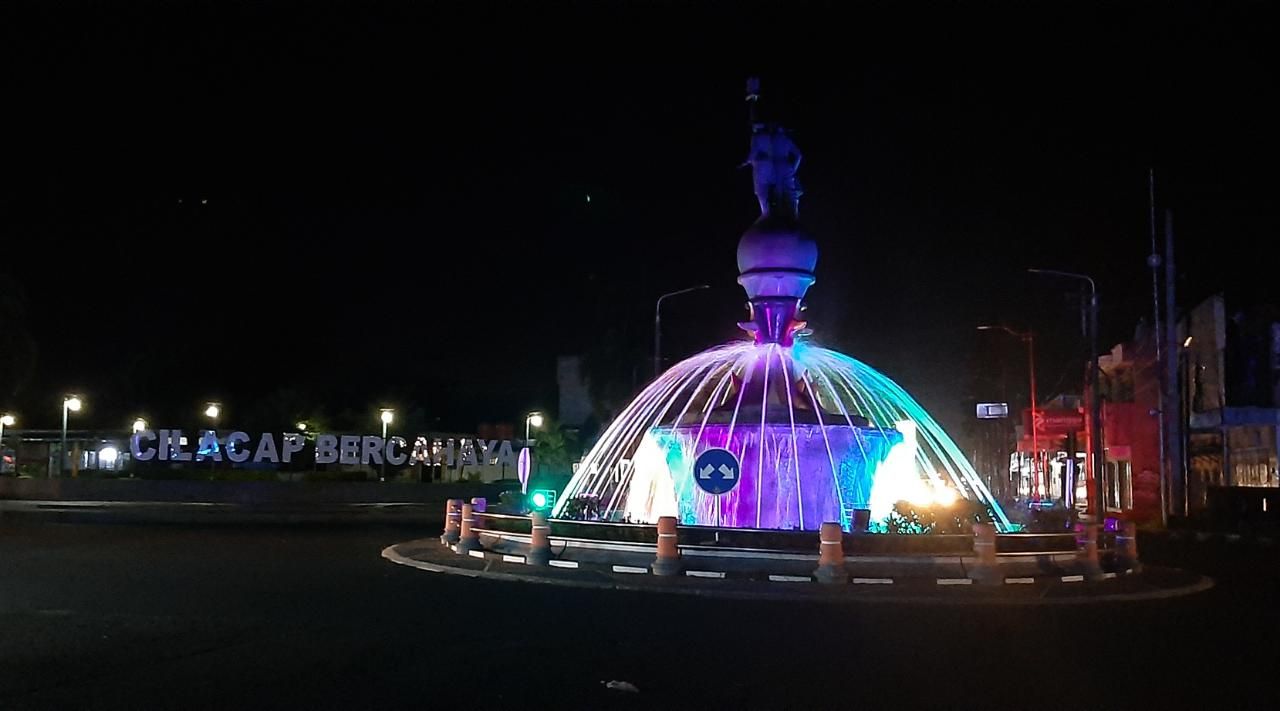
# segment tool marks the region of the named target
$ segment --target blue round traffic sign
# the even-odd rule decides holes
[[[699,488],[712,495],[720,495],[731,491],[737,484],[741,474],[740,462],[732,452],[721,448],[713,448],[703,452],[695,460],[692,474]]]

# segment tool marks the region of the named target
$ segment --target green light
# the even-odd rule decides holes
[[[556,503],[557,493],[554,489],[538,489],[530,492],[528,500],[530,508],[541,511],[546,511],[552,509]]]

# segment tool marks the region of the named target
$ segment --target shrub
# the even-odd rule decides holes
[[[600,519],[601,513],[601,503],[598,496],[584,494],[570,499],[566,502],[561,514],[561,518],[583,521],[596,521]]]
[[[991,521],[990,512],[982,504],[964,499],[959,499],[949,507],[917,507],[906,501],[898,501],[884,523],[886,533],[907,535],[948,534],[970,534],[974,523],[985,523]]]

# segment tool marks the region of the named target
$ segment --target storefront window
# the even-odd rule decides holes
[[[1117,511],[1128,510],[1132,508],[1132,471],[1131,462],[1125,460],[1107,461],[1105,470],[1107,499],[1107,507],[1109,511]]]
[[[1250,487],[1269,487],[1280,486],[1277,475],[1276,429],[1274,425],[1229,427],[1227,433],[1231,471],[1230,485]]]

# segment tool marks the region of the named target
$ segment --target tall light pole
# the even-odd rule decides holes
[[[204,413],[212,422],[214,443],[215,448],[218,447],[216,436],[216,423],[221,411],[221,407],[219,403],[215,402],[211,402],[206,405]],[[216,469],[216,461],[210,453],[210,466],[211,470]]]
[[[662,302],[668,298],[700,290],[709,289],[709,285],[703,284],[663,294],[657,300],[655,306],[654,337],[654,354],[653,359],[654,377],[655,379],[661,374],[661,310]]]
[[[1090,440],[1092,464],[1096,490],[1095,501],[1097,521],[1101,523],[1105,517],[1105,466],[1101,418],[1101,401],[1099,389],[1099,358],[1098,299],[1095,281],[1088,275],[1049,269],[1027,269],[1031,273],[1076,279],[1087,283],[1090,291],[1089,338],[1091,354],[1091,362],[1088,381],[1091,395],[1090,412],[1090,429],[1093,434]]]
[[[1166,406],[1167,388],[1164,381],[1167,370],[1164,363],[1165,348],[1161,317],[1159,279],[1160,268],[1163,260],[1158,248],[1155,206],[1154,169],[1149,169],[1149,220],[1151,252],[1147,259],[1147,264],[1151,270],[1152,284],[1155,357],[1158,383],[1157,410],[1159,414],[1158,442],[1159,448],[1159,487],[1162,529],[1168,526],[1168,487],[1170,467],[1167,466],[1166,447],[1168,420],[1165,410]]]
[[[1189,443],[1187,439],[1190,415],[1194,404],[1193,379],[1190,361],[1193,336],[1188,335],[1177,349],[1176,361],[1178,373],[1176,387],[1178,404],[1175,414],[1176,420],[1171,421],[1177,426],[1173,428],[1177,445],[1168,450],[1176,454],[1177,459],[1171,463],[1171,471],[1183,481],[1180,504],[1184,512],[1188,510],[1189,502],[1189,490],[1186,480],[1188,467],[1187,454]]]
[[[391,424],[394,418],[394,410],[390,408],[384,408],[380,410],[379,418],[382,426],[382,436],[384,455],[381,461],[380,480],[385,482],[386,464],[386,442],[389,424]]]
[[[60,459],[57,469],[57,476],[60,478],[64,463],[67,461],[67,435],[68,411],[74,411],[78,412],[82,406],[82,400],[77,396],[73,394],[64,397],[62,408],[61,441]]]
[[[6,426],[11,426],[15,424],[16,420],[12,414],[6,413],[0,416],[0,465],[2,465],[3,451],[4,453],[3,440],[4,430]],[[16,469],[16,459],[15,461],[15,471]]]
[[[544,423],[544,418],[541,412],[535,411],[527,414],[526,419],[525,442],[527,447],[530,441],[531,429],[541,428]]]
[[[1020,332],[1003,325],[994,326],[990,325],[983,325],[976,327],[981,331],[995,330],[1002,331],[1018,338],[1026,344],[1028,350],[1030,391],[1029,392],[1031,412],[1031,430],[1033,450],[1033,465],[1032,474],[1035,493],[1040,495],[1042,468],[1040,462],[1040,450],[1038,444],[1037,417],[1038,400],[1036,386],[1034,350],[1034,335],[1032,331]]]

